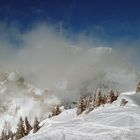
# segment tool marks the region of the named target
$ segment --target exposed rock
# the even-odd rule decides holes
[[[136,90],[136,92],[140,92],[140,82],[138,82]]]

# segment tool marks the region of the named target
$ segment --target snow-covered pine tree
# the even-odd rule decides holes
[[[25,136],[26,134],[24,125],[24,121],[23,121],[22,117],[20,117],[17,130],[15,136],[16,136],[16,140],[17,140]]]
[[[98,90],[96,94],[96,105],[94,106],[99,107],[102,103],[102,95],[101,90]]]
[[[109,92],[110,96],[110,103],[112,103],[115,99],[115,94],[113,90],[110,90],[110,94]]]
[[[84,104],[86,108],[85,109],[85,110],[89,110],[91,103],[93,99],[93,98],[90,94],[86,96],[84,100],[85,103]]]
[[[116,91],[115,99],[116,101],[119,96],[119,93],[120,92]]]
[[[29,134],[29,133],[32,129],[32,127],[29,122],[27,116],[25,118],[25,127],[26,135]]]
[[[89,111],[90,110],[91,111],[96,107],[96,103],[94,99],[90,104],[91,104],[90,107]]]
[[[77,110],[77,115],[80,115],[82,112],[82,108],[83,102],[82,101],[82,97],[80,97],[80,99],[78,103]]]
[[[52,116],[55,116],[60,114],[61,112],[59,105],[58,105],[54,107],[52,112]]]
[[[8,133],[7,137],[8,135],[8,140],[11,139],[9,140],[13,140],[14,135],[10,129],[8,132]]]
[[[104,94],[103,98],[104,102],[105,105],[107,102],[107,95]]]
[[[34,122],[33,129],[33,133],[36,133],[40,128],[39,123],[41,122],[39,122],[37,117],[35,117]]]
[[[84,101],[85,111],[89,106],[89,96],[85,96]]]
[[[11,130],[11,126],[9,122],[7,121],[5,121],[3,128],[2,134],[1,138],[2,136],[1,140],[8,140],[10,137],[9,132],[11,132],[10,128]]]
[[[93,106],[94,101],[90,102],[89,103],[89,104],[87,108],[86,107],[86,112],[87,114],[94,109],[94,104]]]
[[[7,135],[5,130],[2,130],[1,139],[2,140],[8,140]]]
[[[58,104],[56,107],[56,115],[59,115],[61,113],[60,106]]]
[[[85,98],[83,97],[81,97],[79,101],[77,111],[77,115],[79,115],[84,111],[86,110]]]
[[[111,101],[110,97],[111,98],[109,94],[107,96],[107,103],[110,103],[110,99]]]
[[[52,112],[52,117],[55,116],[56,109],[54,108],[56,107],[53,107]]]

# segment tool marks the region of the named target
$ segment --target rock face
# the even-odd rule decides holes
[[[136,90],[136,92],[140,92],[140,82],[138,82]]]

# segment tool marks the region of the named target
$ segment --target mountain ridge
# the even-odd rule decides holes
[[[42,122],[46,124],[37,132],[38,133],[32,134],[32,133],[22,139],[25,140],[76,140],[125,140],[139,140],[140,134],[140,104],[135,103],[135,99],[139,97],[139,100],[136,102],[140,102],[140,93],[138,92],[133,91],[131,92],[123,93],[119,96],[117,101],[116,101],[111,104],[106,104],[105,107],[99,107],[88,114],[84,114],[84,113],[79,116],[76,115],[76,109],[65,110],[59,115],[50,119],[46,119],[46,120]],[[124,106],[120,106],[122,99],[124,99],[128,100],[128,103]]]

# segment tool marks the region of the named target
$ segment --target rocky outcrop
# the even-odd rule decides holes
[[[138,82],[136,90],[136,92],[140,92],[140,82]]]

